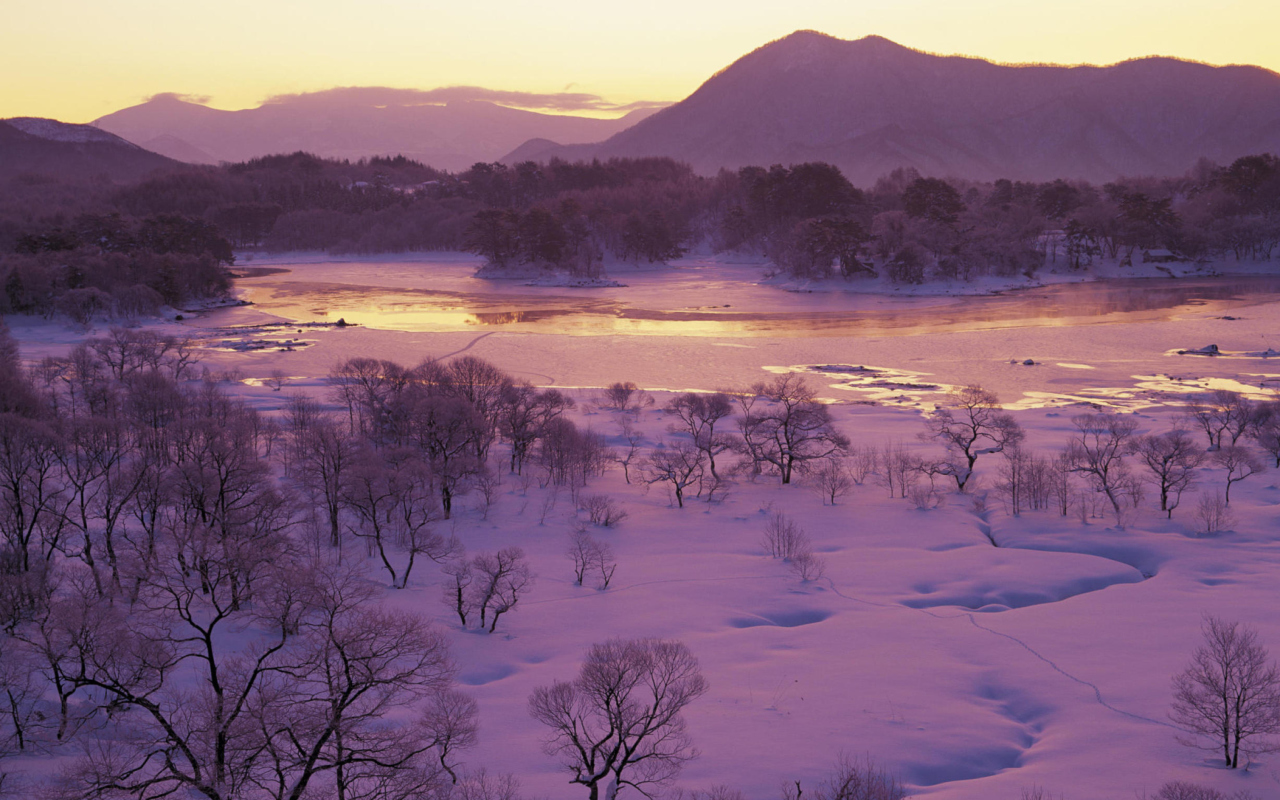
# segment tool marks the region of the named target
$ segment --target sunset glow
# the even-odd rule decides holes
[[[544,4],[498,0],[479,13],[473,4],[379,0],[362,3],[231,0],[194,2],[51,0],[9,3],[0,42],[0,116],[44,116],[82,123],[164,91],[207,97],[212,106],[230,109],[255,106],[268,96],[346,86],[433,87],[459,85],[544,93],[567,91],[599,95],[614,103],[679,100],[745,52],[798,29],[816,29],[844,39],[878,34],[913,48],[943,53],[964,53],[1004,62],[1111,63],[1152,53],[1214,63],[1249,63],[1280,70],[1274,32],[1280,28],[1280,4],[1263,0],[1164,3],[1153,0],[1086,0],[1031,3],[1003,0],[951,3],[938,0],[870,1],[801,0],[784,9],[774,2],[680,2],[661,0],[643,4],[606,4],[576,0]]]

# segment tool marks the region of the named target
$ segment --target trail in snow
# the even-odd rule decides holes
[[[1096,684],[1073,675],[1051,659],[1042,654],[1025,641],[1017,637],[980,624],[973,613],[965,612],[952,615],[945,615],[932,612],[926,609],[919,609],[894,603],[882,603],[846,594],[828,577],[826,582],[837,596],[850,601],[881,608],[896,608],[918,612],[939,620],[967,619],[973,626],[990,634],[1007,639],[1015,643],[1060,674],[1074,682],[1092,689],[1098,703],[1112,712],[1137,720],[1179,730],[1178,726],[1118,708],[1103,697],[1101,690]]]
[[[965,612],[947,615],[894,603],[878,602],[846,593],[830,578],[823,578],[824,582],[834,594],[846,600],[877,608],[913,611],[941,620],[967,619],[974,627],[995,636],[1010,640],[1066,678],[1093,691],[1096,701],[1106,709],[1129,718],[1181,731],[1178,726],[1119,708],[1106,699],[1097,685],[1071,673],[1018,637],[980,624],[973,613]],[[664,579],[634,583],[588,594],[572,595],[527,602],[526,606],[580,600],[612,594],[654,585],[711,583],[746,580],[764,580],[779,577],[776,575],[755,575]]]
[[[437,361],[447,359],[462,353],[470,349],[483,339],[493,335],[497,331],[490,331],[477,336],[460,349],[454,351],[437,357]]]
[[[1104,698],[1099,687],[1095,684],[1071,674],[1052,660],[1037,651],[1024,641],[1018,637],[989,628],[977,622],[973,614],[964,614],[973,626],[979,629],[1014,642],[1059,673],[1072,681],[1092,689],[1099,704],[1116,713],[1134,719],[1178,730],[1183,730],[1172,723],[1154,719],[1120,709],[1109,702]]]

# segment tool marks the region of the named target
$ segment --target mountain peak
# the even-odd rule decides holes
[[[759,49],[762,50],[778,49],[785,50],[793,49],[822,50],[833,54],[857,52],[882,54],[918,52],[897,43],[883,36],[872,34],[853,40],[842,39],[819,31],[804,29],[796,31]]]
[[[847,40],[803,29],[761,47],[718,72],[689,97],[593,148],[592,157],[665,156],[686,162],[707,175],[723,168],[820,160],[836,164],[854,183],[867,185],[898,167],[915,167],[921,174],[979,179],[1049,180],[1060,177],[1108,181],[1125,174],[1178,175],[1203,157],[1225,164],[1244,154],[1280,149],[1280,76],[1257,69],[1226,69],[1166,59],[1150,59],[1105,67],[1000,64],[969,56],[943,56],[905,47],[879,35]]]
[[[798,30],[787,36],[764,45],[726,69],[722,73],[741,63],[755,64],[757,69],[789,71],[796,69],[814,69],[823,70],[840,63],[897,62],[909,57],[923,54],[878,35],[870,35],[854,40],[846,40],[813,30]]]

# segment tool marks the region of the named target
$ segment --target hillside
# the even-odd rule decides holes
[[[113,180],[135,180],[157,169],[176,167],[177,162],[131,143],[119,137],[91,126],[70,124],[47,119],[23,117],[0,120],[0,178],[28,174],[64,178],[77,178],[105,176]]]
[[[912,167],[924,174],[979,179],[1048,180],[1061,177],[1108,181],[1122,175],[1178,175],[1203,157],[1225,164],[1246,153],[1280,150],[1280,75],[1251,65],[1218,67],[1166,58],[1144,58],[1105,67],[1083,66],[1001,65],[975,58],[926,54],[874,36],[850,42],[803,30],[753,51],[707,81],[687,99],[596,145],[557,148],[546,143],[526,143],[507,159],[564,157],[667,156],[688,162],[701,173],[756,164],[826,161],[838,165],[854,183],[866,185],[897,167]]]

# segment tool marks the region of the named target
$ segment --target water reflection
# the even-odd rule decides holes
[[[677,310],[632,306],[624,287],[605,297],[519,293],[466,293],[334,284],[259,283],[246,291],[259,310],[296,320],[343,318],[347,321],[376,329],[416,331],[452,331],[489,327],[580,335],[603,334],[719,337],[776,336],[907,335],[919,333],[1163,320],[1190,312],[1206,313],[1275,300],[1280,297],[1280,276],[1252,276],[1231,278],[1122,280],[1057,285],[984,296],[914,297],[851,295],[814,295],[825,310],[806,310],[793,299],[756,309],[702,307]],[[789,304],[797,310],[774,310]]]
[[[526,310],[495,312],[478,312],[472,315],[473,319],[472,324],[497,326],[518,324],[543,322],[576,313],[574,309],[555,309],[551,310]]]

